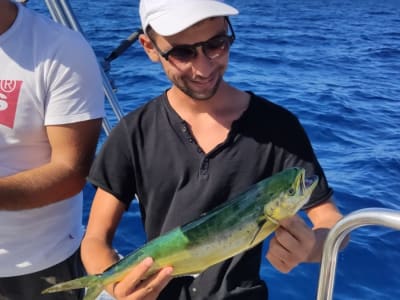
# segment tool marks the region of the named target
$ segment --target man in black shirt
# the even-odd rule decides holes
[[[237,14],[237,10],[221,1],[209,0],[194,0],[164,1],[141,0],[140,13],[144,33],[139,39],[150,60],[161,64],[172,85],[169,89],[140,108],[128,114],[112,131],[92,167],[89,179],[97,188],[85,237],[82,243],[82,258],[88,273],[99,273],[118,259],[111,246],[113,237],[123,213],[135,197],[139,200],[144,227],[149,240],[194,219],[245,190],[251,185],[284,169],[295,166],[305,168],[308,175],[317,174],[320,179],[318,186],[304,208],[313,225],[310,229],[299,215],[283,220],[271,240],[266,258],[280,271],[288,272],[301,262],[320,262],[322,245],[328,230],[342,217],[331,198],[332,193],[306,134],[296,117],[285,109],[251,93],[239,90],[224,81],[223,76],[228,63],[229,49],[235,38],[228,16]],[[108,291],[117,299],[176,299],[268,299],[267,285],[258,277],[261,258],[261,245],[207,269],[197,277],[169,278],[173,268],[166,268],[144,282],[140,280],[153,261],[147,259],[120,282],[108,287]]]

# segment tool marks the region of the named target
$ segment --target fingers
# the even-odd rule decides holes
[[[276,237],[272,238],[269,244],[269,248],[266,257],[273,266],[278,270],[283,273],[287,273],[291,271],[297,264],[291,252],[281,244]]]
[[[132,271],[118,283],[114,286],[113,290],[113,294],[116,296],[125,296],[129,295],[136,286],[140,283],[142,277],[143,278],[144,277],[146,273],[150,268],[153,263],[153,262],[152,258],[146,258],[140,263],[135,267],[134,267]]]
[[[316,243],[315,235],[311,228],[307,226],[305,222],[298,216],[294,216],[280,221],[280,227],[275,232],[275,236],[271,239],[266,257],[275,268],[284,273],[286,273],[290,271],[299,264],[306,261]]]
[[[122,280],[114,285],[112,293],[116,299],[126,299],[133,300],[144,299],[148,300],[157,298],[159,294],[172,278],[171,276],[173,269],[170,267],[163,268],[158,272],[144,280],[142,280],[153,264],[152,258],[146,258],[129,272]]]
[[[292,252],[284,245],[280,243],[276,236],[271,239],[266,257],[275,268],[281,272],[286,273],[290,272],[294,267],[298,265],[298,260]],[[293,244],[297,244],[294,241]]]
[[[302,252],[306,251],[310,251],[312,247],[315,243],[315,235],[312,229],[305,223],[303,219],[296,215],[295,216],[281,220],[280,222],[280,226],[277,231],[276,237],[280,244],[290,251],[290,250],[294,250],[300,257],[304,256]],[[299,252],[299,249],[304,250]]]
[[[160,293],[172,278],[171,276],[173,269],[170,267],[166,267],[161,270],[147,279],[141,282],[137,287],[136,296],[139,297],[134,299],[156,299]]]

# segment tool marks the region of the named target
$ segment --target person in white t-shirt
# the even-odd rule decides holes
[[[52,284],[83,275],[79,252],[80,244],[83,233],[82,222],[82,191],[95,152],[104,112],[104,97],[100,71],[94,52],[82,35],[30,10],[22,5],[8,0],[0,0],[0,300],[42,300],[41,291]],[[48,296],[42,299],[82,299],[82,290]]]

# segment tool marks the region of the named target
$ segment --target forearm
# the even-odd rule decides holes
[[[118,261],[119,257],[115,250],[107,243],[95,238],[84,237],[81,244],[81,254],[82,262],[86,270],[90,274],[97,274],[102,273],[106,269]],[[97,255],[93,255],[94,252]]]
[[[82,262],[88,274],[99,274],[105,271],[109,267],[115,263],[120,259],[118,254],[116,252],[111,246],[106,243],[95,238],[89,238],[85,237],[81,244],[81,256]],[[110,295],[114,295],[114,287],[115,283],[112,283],[105,288]],[[94,252],[97,255],[93,255]]]
[[[85,183],[85,173],[81,170],[72,167],[62,163],[55,163],[53,162],[40,167],[25,171],[6,177],[0,178],[0,210],[19,210],[36,208],[60,201],[76,194],[81,191]]]
[[[6,177],[0,178],[0,210],[15,210],[30,209],[45,206],[60,201],[77,194],[84,186],[86,177],[89,171],[92,160],[95,152],[98,135],[101,127],[101,119],[96,119],[75,123],[56,126],[50,126],[46,127],[48,137],[51,148],[51,156],[47,164]]]

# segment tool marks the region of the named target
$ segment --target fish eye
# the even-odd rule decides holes
[[[295,195],[295,189],[294,188],[290,188],[288,191],[288,194],[291,196]]]

